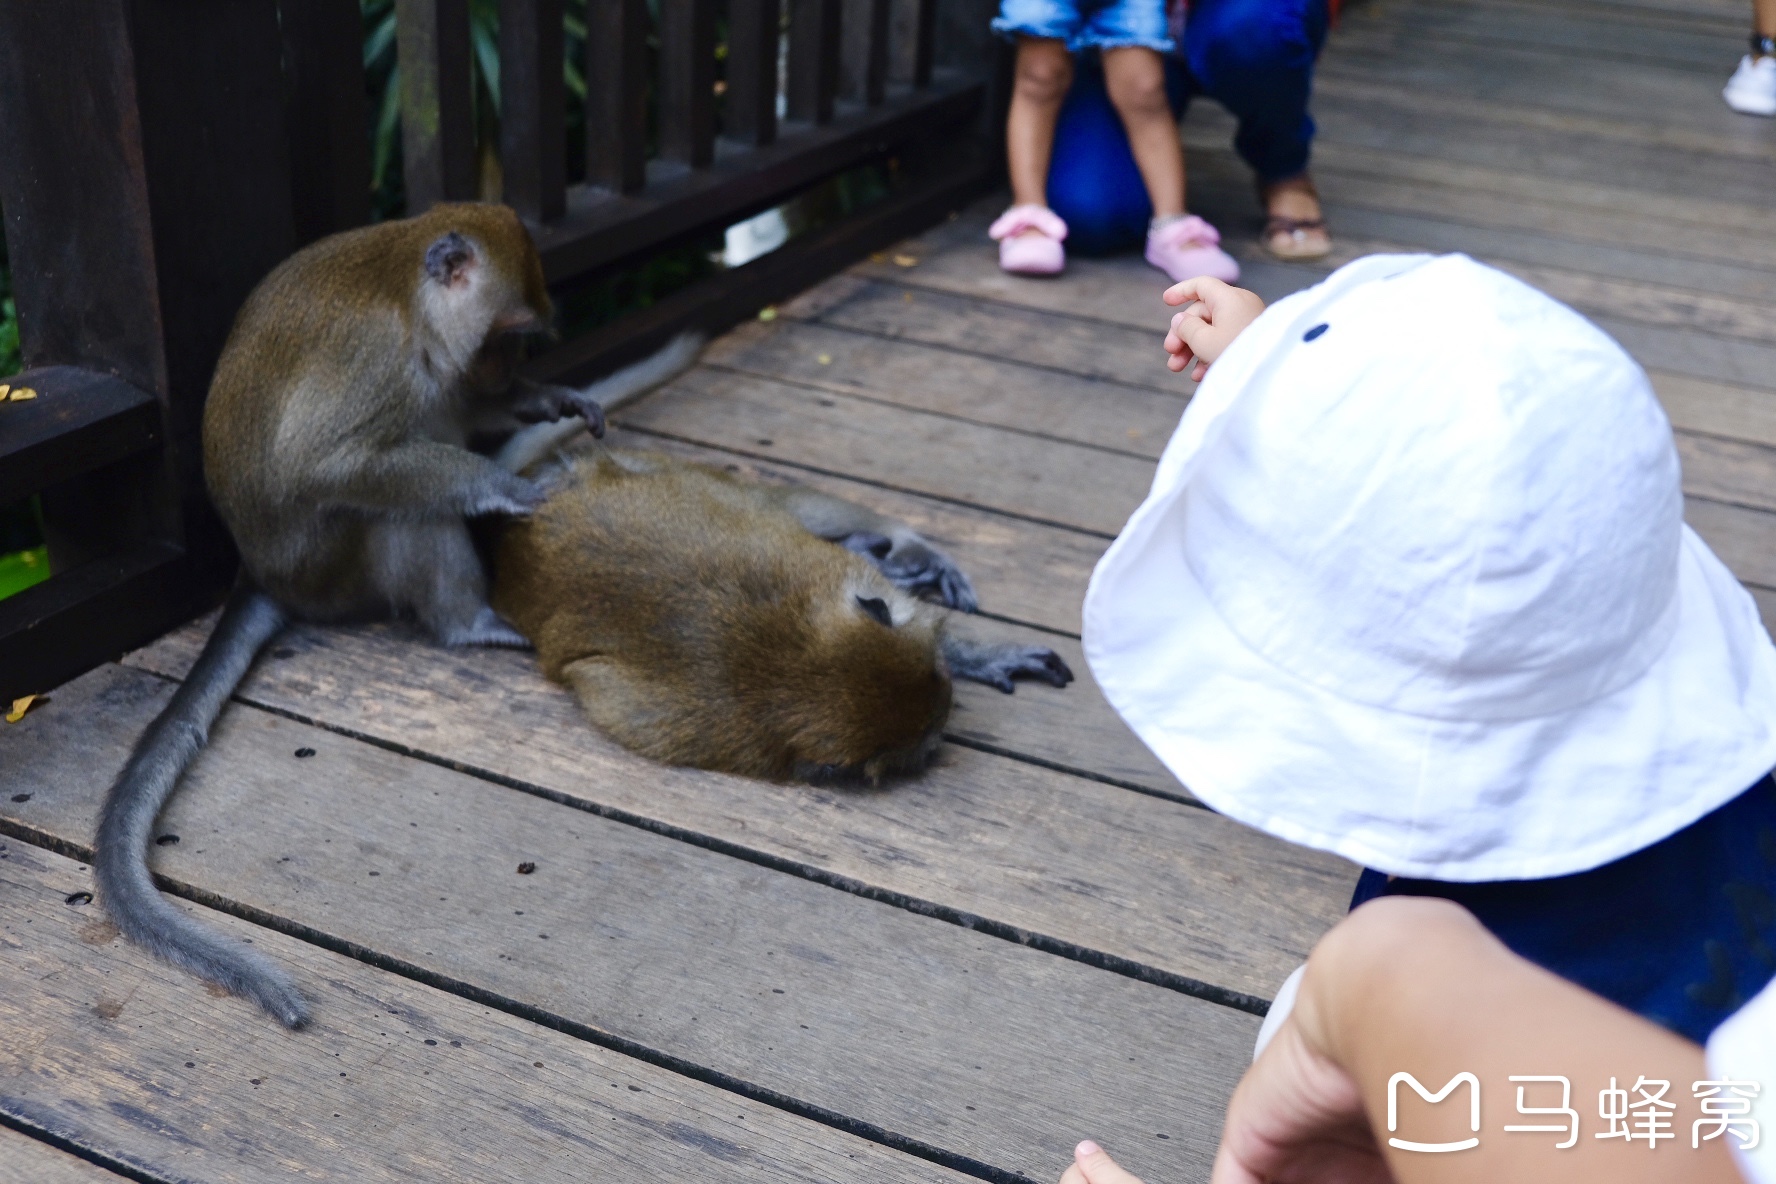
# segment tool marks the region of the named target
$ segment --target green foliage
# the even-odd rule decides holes
[[[15,301],[13,297],[9,261],[3,237],[0,235],[0,379],[13,374],[22,368],[22,360]]]
[[[364,67],[372,114],[372,184],[374,216],[379,220],[402,216],[405,212],[400,119],[400,88],[394,0],[360,0],[365,30]],[[500,99],[499,27],[498,0],[470,0],[474,119],[481,165],[483,195],[490,196],[497,190],[497,146]],[[583,70],[587,0],[566,0],[566,43],[563,67],[567,96],[567,144],[569,177],[576,180],[584,176],[584,109],[586,86]]]

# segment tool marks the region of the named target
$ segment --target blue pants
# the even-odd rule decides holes
[[[1372,869],[1362,872],[1351,907],[1383,895],[1435,896],[1462,904],[1514,952],[1585,988],[1697,1042],[1753,996],[1776,974],[1776,784],[1768,775],[1743,794],[1683,830],[1647,848],[1591,871],[1544,880],[1462,884],[1388,877]]]
[[[1180,117],[1190,98],[1201,93],[1223,104],[1240,122],[1234,146],[1263,183],[1288,179],[1306,172],[1315,125],[1308,112],[1314,62],[1326,36],[1328,20],[1327,0],[1191,0],[1182,40],[1182,61],[1169,73],[1168,88]]]

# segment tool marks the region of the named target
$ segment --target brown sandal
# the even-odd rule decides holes
[[[1308,232],[1327,230],[1324,218],[1298,219],[1272,215],[1267,218],[1261,237],[1264,247],[1276,258],[1293,261],[1319,259],[1331,252],[1329,237],[1322,241],[1309,241]]]

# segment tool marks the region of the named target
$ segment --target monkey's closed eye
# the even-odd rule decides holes
[[[887,604],[882,598],[857,596],[855,600],[860,608],[883,625],[892,628],[893,623]]]

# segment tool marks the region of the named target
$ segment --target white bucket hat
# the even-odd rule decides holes
[[[1085,603],[1085,655],[1108,700],[1173,772],[1212,808],[1290,841],[1325,849],[1391,874],[1454,881],[1544,878],[1587,870],[1662,840],[1740,793],[1776,764],[1776,654],[1749,595],[1683,521],[1679,468],[1669,425],[1642,371],[1609,337],[1571,310],[1505,274],[1456,256],[1369,256],[1269,308],[1213,365],[1167,447],[1149,495],[1096,568]]]

